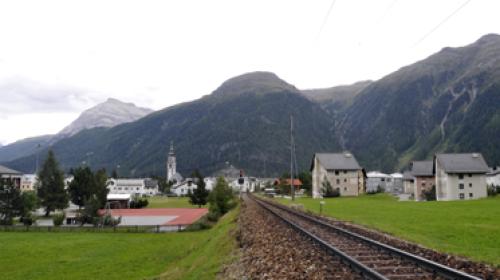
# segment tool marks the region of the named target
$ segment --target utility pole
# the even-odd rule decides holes
[[[294,116],[290,115],[290,126],[291,124],[290,131],[290,152],[291,150],[290,159],[290,176],[291,198],[293,202],[295,199],[295,194],[293,178],[294,178],[293,172],[294,152],[294,147],[293,128],[293,117]]]

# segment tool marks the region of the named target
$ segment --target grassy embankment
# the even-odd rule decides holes
[[[236,245],[234,236],[230,233],[236,227],[237,208],[226,215],[211,229],[202,231],[158,234],[144,233],[64,233],[0,232],[0,250],[2,257],[0,261],[1,279],[154,279],[158,278],[175,279],[214,279],[222,264],[230,259],[231,251]]]
[[[468,201],[432,202],[415,202],[411,201],[401,202],[386,194],[366,195],[359,197],[348,197],[324,199],[323,214],[343,220],[350,221],[383,231],[410,241],[416,242],[439,251],[465,256],[471,259],[491,263],[500,267],[500,197]],[[299,198],[295,203],[303,204],[305,208],[315,212],[319,212],[319,201],[311,198]],[[291,200],[283,199],[278,199],[281,203],[290,204]]]

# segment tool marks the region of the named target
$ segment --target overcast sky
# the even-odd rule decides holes
[[[159,109],[181,102],[195,99],[210,93],[227,78],[247,72],[259,70],[271,71],[300,89],[327,87],[370,79],[378,79],[399,68],[426,57],[446,46],[461,46],[471,43],[487,33],[500,33],[500,0],[422,0],[418,1],[400,0],[375,1],[337,0],[293,1],[289,0],[211,1],[18,1],[0,1],[0,143],[5,144],[26,137],[57,132],[78,116],[81,111],[111,97],[154,109]]]

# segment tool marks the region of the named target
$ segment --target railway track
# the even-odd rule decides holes
[[[307,214],[276,203],[272,203],[248,194],[248,198],[253,200],[259,205],[305,236],[317,243],[329,253],[338,257],[347,265],[366,279],[482,279],[477,277],[449,267],[432,261],[347,230],[325,222]]]

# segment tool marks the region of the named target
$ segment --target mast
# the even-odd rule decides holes
[[[295,192],[293,179],[294,177],[293,169],[294,157],[294,147],[293,128],[293,117],[294,116],[290,115],[290,178],[291,198],[293,202],[295,199]]]

